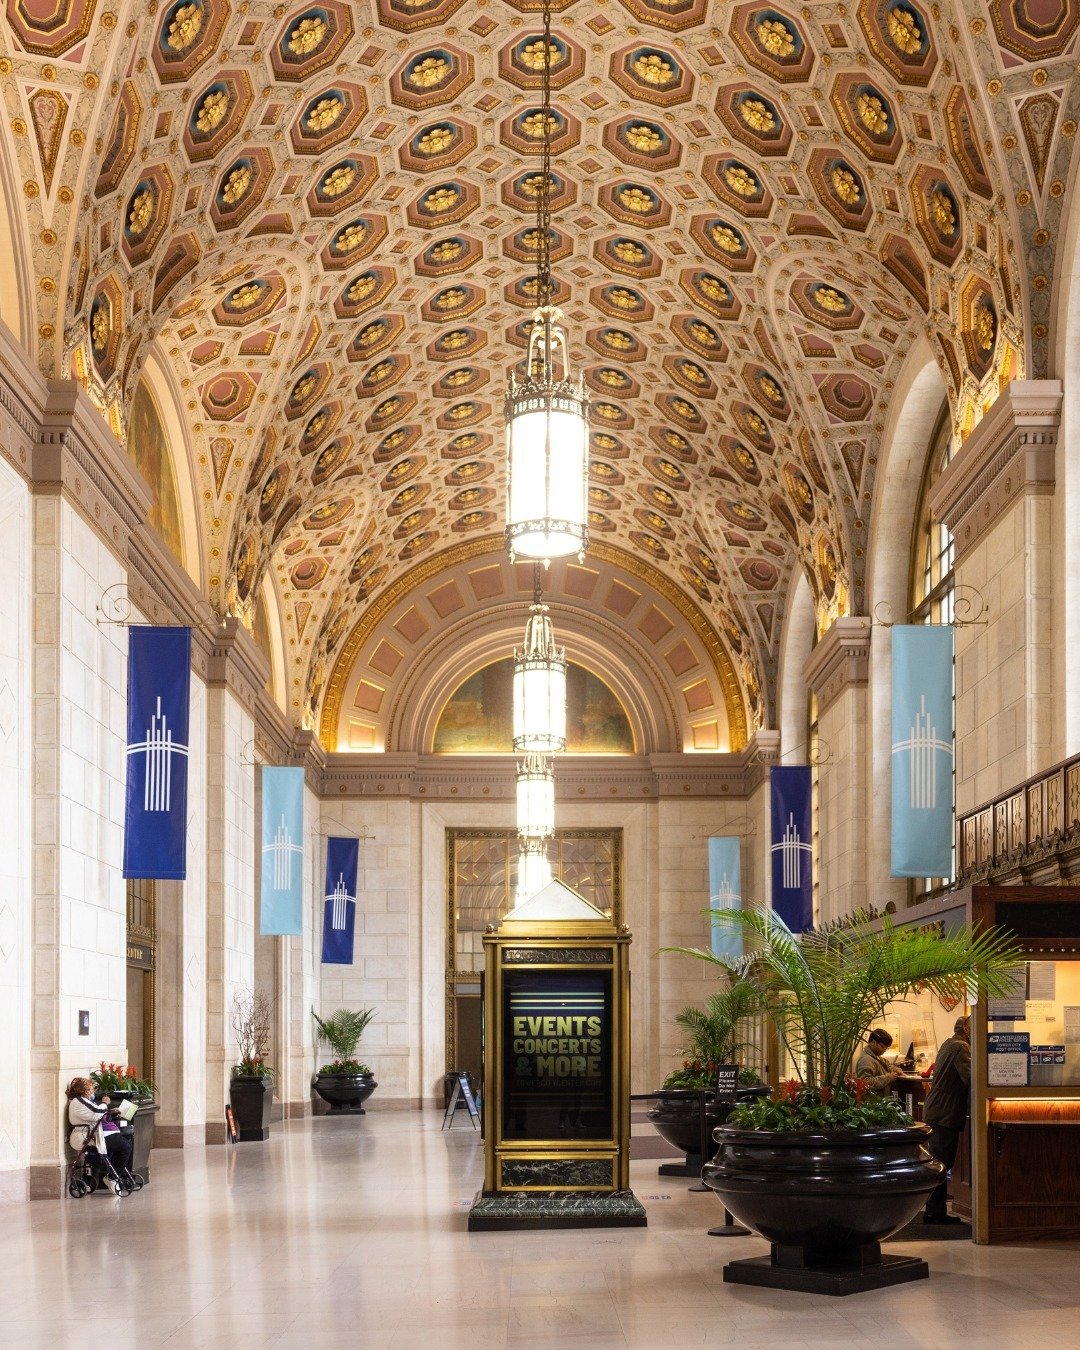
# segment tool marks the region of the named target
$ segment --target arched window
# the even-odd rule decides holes
[[[948,404],[946,400],[939,414],[931,440],[920,488],[912,544],[910,623],[950,624],[954,621],[955,601],[955,553],[953,537],[946,525],[932,519],[928,504],[933,486],[952,458],[953,448]],[[909,884],[909,903],[914,904],[942,891],[955,875],[955,842],[954,838],[950,876],[938,878],[913,878]],[[955,677],[952,697],[955,706]],[[953,774],[955,781],[955,756]]]

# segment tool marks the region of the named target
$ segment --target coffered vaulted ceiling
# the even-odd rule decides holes
[[[460,558],[501,532],[504,490],[502,400],[507,369],[521,360],[530,311],[542,51],[536,4],[490,0],[380,0],[300,6],[216,0],[107,5],[89,0],[7,0],[1,32],[6,153],[24,205],[33,343],[46,374],[77,373],[120,431],[151,345],[176,375],[200,501],[209,600],[244,613],[269,569],[280,600],[294,715],[312,718],[310,673],[330,670],[367,605],[442,550]],[[592,392],[591,532],[609,551],[643,561],[689,597],[723,640],[742,685],[750,727],[770,722],[783,606],[794,567],[806,571],[820,621],[865,608],[865,557],[882,433],[899,367],[915,339],[930,340],[961,433],[1007,377],[1045,372],[1056,242],[1077,124],[1077,1],[931,5],[924,0],[868,0],[788,6],[696,0],[573,0],[556,8],[553,53],[555,275],[578,363]]]

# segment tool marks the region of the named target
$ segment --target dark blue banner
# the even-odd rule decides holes
[[[771,804],[772,908],[794,932],[801,932],[813,927],[811,770],[809,766],[779,766],[771,768]]]
[[[129,630],[128,678],[127,769],[123,877],[186,880],[186,845],[191,629],[186,627],[133,626]]]
[[[356,838],[330,837],[327,841],[326,875],[323,922],[322,963],[353,965],[359,842]]]

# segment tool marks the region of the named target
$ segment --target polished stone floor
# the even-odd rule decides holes
[[[838,1299],[723,1285],[723,1261],[766,1250],[758,1238],[716,1239],[705,1234],[723,1215],[712,1194],[687,1194],[685,1181],[658,1181],[655,1159],[632,1163],[632,1184],[649,1213],[647,1230],[468,1235],[465,1217],[482,1175],[481,1142],[460,1118],[452,1133],[440,1132],[440,1114],[372,1111],[365,1118],[295,1122],[265,1143],[153,1154],[153,1184],[126,1200],[96,1195],[4,1209],[0,1233],[0,1345],[133,1349],[164,1345],[189,1350],[327,1350],[331,1347],[574,1347],[801,1346],[1080,1348],[1080,1243],[989,1249],[963,1242],[905,1243],[901,1250],[929,1258],[932,1279],[919,1285]]]

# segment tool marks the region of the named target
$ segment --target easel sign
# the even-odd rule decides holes
[[[478,1107],[470,1084],[468,1071],[457,1071],[454,1075],[455,1080],[453,1089],[445,1113],[442,1128],[446,1128],[452,1126],[454,1115],[459,1105],[463,1103],[467,1108],[475,1131],[480,1118]]]
[[[235,1144],[239,1141],[239,1133],[233,1110],[231,1104],[225,1105],[225,1121],[227,1130],[227,1134],[229,1141]]]

